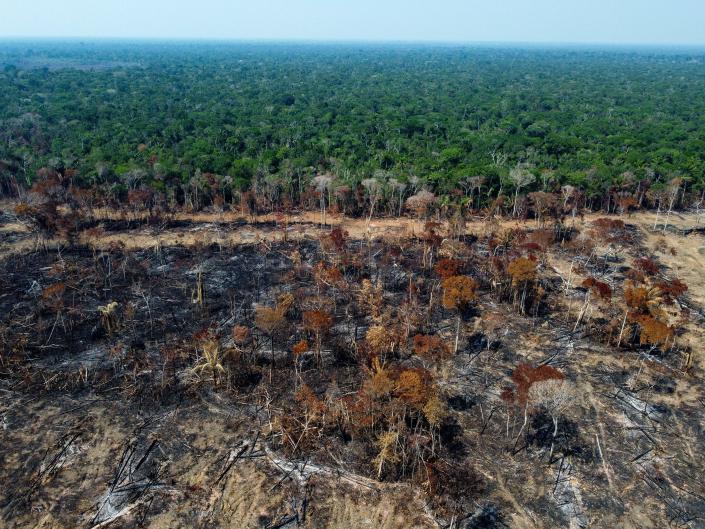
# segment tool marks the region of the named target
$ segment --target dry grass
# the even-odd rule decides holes
[[[223,451],[250,433],[219,418],[228,416],[211,403],[211,411],[217,411],[216,415],[202,414],[179,418],[175,415],[155,419],[158,425],[147,438],[159,439],[165,453],[186,452],[177,458],[165,456],[162,465],[168,488],[154,495],[145,527],[160,529],[179,527],[236,527],[244,529],[259,529],[267,522],[289,514],[291,498],[308,496],[310,504],[305,524],[298,526],[309,529],[324,527],[332,529],[366,528],[394,529],[398,528],[427,529],[432,526],[424,512],[422,498],[406,486],[384,485],[372,490],[328,477],[313,476],[306,487],[289,478],[281,482],[282,472],[266,458],[237,462],[220,483],[215,483],[223,465]],[[0,520],[0,527],[15,528],[72,529],[76,527],[91,527],[90,520],[103,491],[107,489],[125,444],[144,421],[115,405],[98,403],[85,409],[81,423],[82,432],[75,449],[54,474],[43,482],[41,496],[34,499],[35,508],[8,521]],[[31,412],[32,428],[17,432],[11,439],[18,447],[13,457],[4,460],[0,473],[3,483],[10,483],[12,478],[4,473],[31,464],[39,454],[33,453],[33,447],[54,447],[66,427],[66,422],[73,414],[66,415],[60,408],[35,406]],[[117,527],[135,527],[145,505],[109,525]]]

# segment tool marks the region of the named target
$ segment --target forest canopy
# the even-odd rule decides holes
[[[475,175],[483,176],[483,194],[489,198],[519,187],[509,173],[520,164],[535,175],[520,190],[522,194],[538,190],[556,191],[563,185],[579,186],[589,196],[603,194],[608,187],[646,180],[656,188],[680,177],[690,190],[702,189],[705,173],[705,50],[620,48],[535,48],[350,44],[179,43],[102,41],[6,42],[0,44],[0,176],[7,191],[10,179],[31,186],[40,168],[71,169],[75,184],[128,189],[137,184],[159,191],[203,173],[219,175],[235,191],[259,186],[268,179],[279,178],[302,191],[317,172],[331,172],[339,181],[355,185],[377,174],[406,184],[410,179],[439,195],[448,194]]]

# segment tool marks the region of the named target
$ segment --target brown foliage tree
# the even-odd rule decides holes
[[[292,352],[294,359],[294,363],[295,371],[298,381],[302,377],[300,376],[302,356],[309,350],[309,343],[305,340],[301,340],[295,344],[292,348]]]
[[[483,314],[481,322],[481,327],[485,334],[487,345],[487,350],[489,350],[493,341],[497,340],[499,333],[502,329],[506,328],[507,320],[504,314],[497,312],[492,312]]]
[[[426,190],[422,190],[407,199],[405,204],[407,209],[411,211],[420,218],[426,217],[430,213],[432,208],[437,201],[436,195]]]
[[[380,356],[384,360],[385,356],[389,354],[393,354],[400,342],[401,338],[395,327],[390,327],[382,325],[373,325],[367,330],[366,337],[366,342],[369,349],[369,353],[374,356]]]
[[[313,271],[314,278],[318,287],[332,287],[343,286],[345,279],[340,269],[334,266],[328,266],[322,260],[314,266]]]
[[[380,281],[373,285],[369,279],[363,279],[360,290],[358,294],[358,302],[363,310],[375,318],[379,316],[383,301],[383,289]]]

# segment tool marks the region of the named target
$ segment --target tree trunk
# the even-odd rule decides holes
[[[617,347],[619,347],[621,343],[621,341],[625,326],[627,318],[627,311],[625,311],[625,313],[624,317],[619,336],[618,341]]]
[[[549,459],[549,464],[551,463],[555,440],[556,437],[558,432],[558,420],[556,416],[552,416],[553,424],[554,422],[554,427],[552,439],[549,456],[548,461]]]
[[[274,360],[274,338],[273,334],[270,338],[270,344],[271,348],[270,353],[270,362],[269,379],[270,385],[272,381],[273,370]]]
[[[516,449],[516,444],[517,446],[520,437],[526,426],[528,422],[528,404],[529,403],[525,404],[524,415],[524,421],[520,430],[516,437],[514,445],[514,449]]]
[[[454,354],[457,354],[458,349],[459,335],[461,317],[459,313],[457,317],[456,332],[454,350]]]

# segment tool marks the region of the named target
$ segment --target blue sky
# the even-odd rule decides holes
[[[705,44],[705,0],[265,0],[0,0],[0,37],[100,37],[210,39],[333,40],[495,42],[646,44]]]

